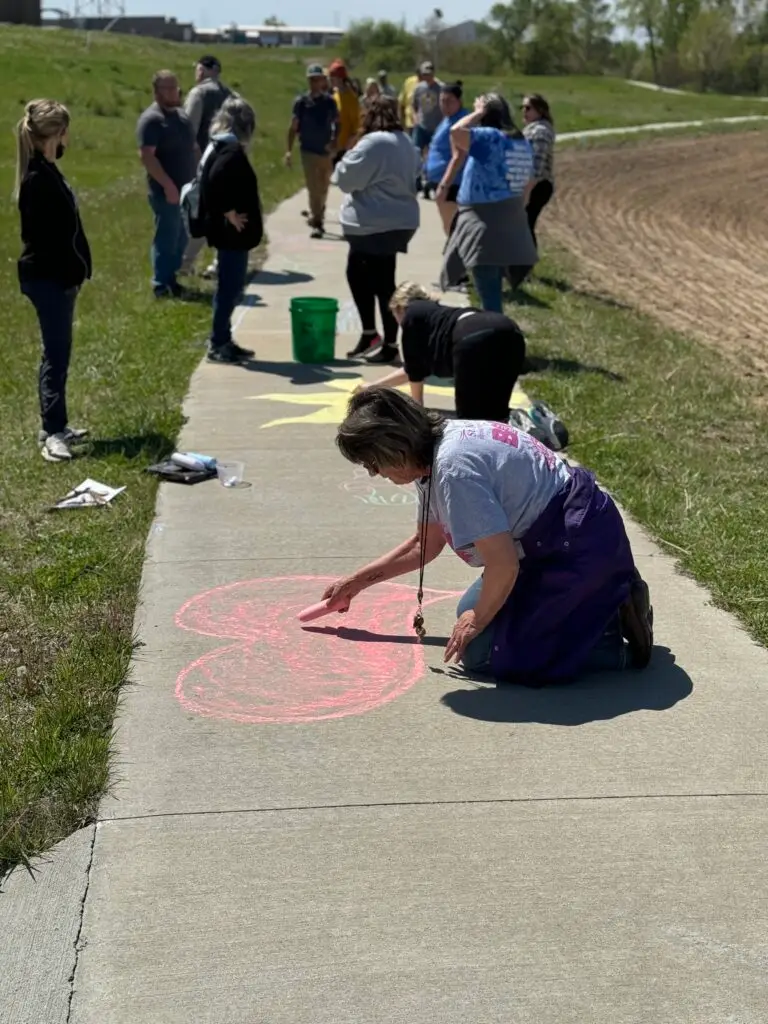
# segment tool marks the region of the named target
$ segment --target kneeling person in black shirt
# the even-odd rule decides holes
[[[511,396],[525,358],[525,340],[519,327],[503,314],[462,307],[447,307],[432,299],[419,284],[403,283],[393,293],[390,307],[401,328],[403,367],[376,381],[376,385],[396,386],[408,382],[413,399],[423,404],[424,380],[430,376],[454,379],[456,416],[462,419],[479,419],[508,422]]]

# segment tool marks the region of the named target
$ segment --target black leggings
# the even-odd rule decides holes
[[[397,340],[398,325],[388,305],[396,287],[396,254],[384,255],[372,255],[350,249],[347,265],[347,279],[362,325],[363,332],[376,331],[375,308],[377,299],[383,326],[383,340],[385,345],[394,346]]]
[[[454,347],[453,355],[456,416],[461,419],[476,419],[508,422],[511,396],[525,358],[525,340],[518,326],[503,314],[491,312],[477,312],[458,319],[453,334]]]
[[[530,193],[526,209],[530,231],[535,245],[537,243],[535,228],[540,213],[550,200],[553,194],[553,184],[549,181],[542,180],[536,183],[533,187]]]

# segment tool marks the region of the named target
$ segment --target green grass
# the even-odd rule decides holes
[[[156,486],[142,469],[171,451],[182,422],[180,407],[191,372],[200,359],[210,316],[208,303],[157,304],[150,295],[148,250],[152,227],[133,135],[137,115],[150,101],[149,81],[155,68],[170,65],[189,84],[197,49],[97,33],[91,36],[2,28],[0,54],[10,83],[0,98],[0,121],[8,127],[20,117],[25,100],[49,93],[67,102],[73,117],[71,147],[61,166],[77,190],[94,253],[95,276],[79,300],[69,399],[72,422],[89,424],[95,439],[90,455],[69,466],[50,466],[41,459],[34,443],[38,426],[36,381],[39,341],[32,307],[18,294],[15,262],[19,251],[17,213],[9,197],[13,179],[13,138],[7,131],[0,142],[0,287],[7,298],[0,354],[0,400],[6,432],[0,460],[0,869],[45,848],[90,817],[107,782],[109,739],[118,692],[131,655],[133,619],[145,537],[153,514]],[[243,52],[224,56],[228,80],[254,99],[260,118],[255,156],[264,202],[268,206],[296,191],[301,177],[281,168],[289,107],[300,83],[305,54]],[[87,476],[128,488],[109,509],[50,514],[46,507]]]
[[[2,27],[0,57],[8,84],[0,95],[0,122],[11,128],[29,98],[50,94],[68,103],[73,116],[71,146],[62,166],[78,193],[94,252],[95,278],[80,297],[69,399],[73,423],[88,423],[95,439],[89,455],[70,466],[50,466],[41,459],[34,444],[37,428],[36,378],[39,344],[33,310],[18,294],[15,265],[19,247],[17,213],[9,197],[13,176],[13,141],[9,130],[0,140],[0,286],[7,297],[0,351],[0,400],[5,430],[0,467],[0,870],[50,846],[92,816],[108,781],[108,750],[114,712],[132,649],[132,624],[145,540],[154,508],[156,485],[142,470],[171,450],[182,423],[180,406],[191,372],[201,355],[210,316],[207,303],[155,304],[148,289],[150,218],[133,136],[136,117],[148,103],[151,72],[170,66],[188,88],[199,47],[100,33],[85,34]],[[649,434],[641,420],[650,407],[642,376],[625,391],[591,374],[550,378],[543,385],[568,412],[577,440],[576,451],[596,464],[608,481],[628,488],[627,505],[680,546],[704,551],[690,566],[702,572],[724,560],[732,520],[742,523],[745,510],[709,508],[710,465],[671,413],[657,410]],[[763,111],[765,105],[718,97],[680,97],[649,93],[609,79],[467,80],[467,94],[500,85],[511,97],[525,89],[542,91],[551,98],[561,130]],[[254,156],[266,207],[293,193],[301,184],[299,172],[285,172],[280,161],[292,98],[303,85],[304,64],[323,54],[219,47],[227,81],[255,103],[260,126]],[[672,385],[708,394],[713,388],[694,352],[627,317],[552,292],[555,313],[536,324],[543,344],[548,330],[559,345],[587,351],[595,344],[589,325],[600,322],[601,344],[615,346],[603,357],[639,373],[632,338],[664,349],[670,370],[689,350],[693,384],[676,374]],[[664,490],[654,461],[644,501],[640,481],[656,442],[667,429],[687,461],[685,489],[693,502],[688,509],[672,483],[666,513],[657,507]],[[128,488],[108,509],[51,514],[47,507],[86,476]],[[625,431],[624,408],[630,408],[639,440],[585,443],[583,439]],[[713,443],[710,456],[728,477],[737,461]],[[690,533],[695,523],[723,524],[723,536]],[[733,556],[716,582],[720,596],[739,562]],[[668,439],[658,444],[664,467],[668,460]],[[741,452],[744,428],[728,445]],[[760,608],[743,597],[740,609]],[[740,395],[726,413],[733,419]]]
[[[525,379],[532,392],[552,404],[570,428],[573,456],[594,470],[623,506],[659,540],[666,551],[710,590],[716,604],[738,615],[756,641],[768,645],[768,523],[764,514],[768,501],[768,415],[759,399],[761,382],[740,376],[717,351],[662,328],[641,315],[569,285],[570,258],[557,251],[538,266],[535,281],[507,311],[525,327],[531,356],[551,360],[549,370]]]

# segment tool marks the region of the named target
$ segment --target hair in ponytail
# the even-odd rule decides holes
[[[57,101],[49,99],[36,99],[26,104],[24,115],[16,125],[17,152],[14,197],[18,198],[20,188],[31,158],[36,150],[41,150],[48,140],[62,135],[70,125],[70,116],[66,107]]]

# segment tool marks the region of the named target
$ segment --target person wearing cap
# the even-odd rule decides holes
[[[440,104],[441,83],[436,79],[432,62],[426,61],[421,64],[419,69],[420,81],[414,88],[411,103],[414,114],[414,123],[413,142],[424,156],[434,134],[442,119]]]
[[[185,102],[184,109],[193,127],[201,153],[205,151],[209,141],[209,131],[212,120],[232,91],[220,80],[221,64],[215,56],[207,55],[200,58],[195,67],[195,76],[196,84],[190,91]]]
[[[310,214],[308,222],[311,230],[311,237],[318,238],[323,236],[325,211],[332,170],[333,154],[337,140],[339,113],[335,100],[327,93],[327,79],[321,64],[310,64],[307,69],[308,91],[296,99],[288,132],[285,165],[291,167],[294,139],[299,138],[302,166],[309,198]]]
[[[384,69],[380,69],[377,74],[377,79],[381,93],[384,95],[395,98],[397,95],[395,88],[388,83],[388,72]]]
[[[205,152],[209,142],[210,125],[213,119],[232,92],[220,79],[221,69],[220,61],[214,55],[203,55],[195,65],[195,85],[190,91],[185,101],[184,109],[195,133],[197,144],[201,154]],[[190,238],[184,255],[181,273],[192,273],[197,259],[205,243],[205,238]],[[217,271],[217,265],[215,261],[205,270],[205,276],[214,277]]]
[[[343,157],[346,151],[351,148],[360,129],[360,122],[361,114],[359,98],[350,81],[346,65],[338,58],[332,62],[329,68],[329,75],[334,97],[339,113],[339,120],[337,142],[337,150],[333,161],[336,165]]]
[[[452,151],[450,132],[454,124],[470,112],[463,107],[462,81],[442,84],[440,95],[440,107],[443,118],[430,143],[425,166],[426,187],[425,192],[434,190],[437,204],[446,235],[448,234],[457,209],[457,199],[466,154]]]

